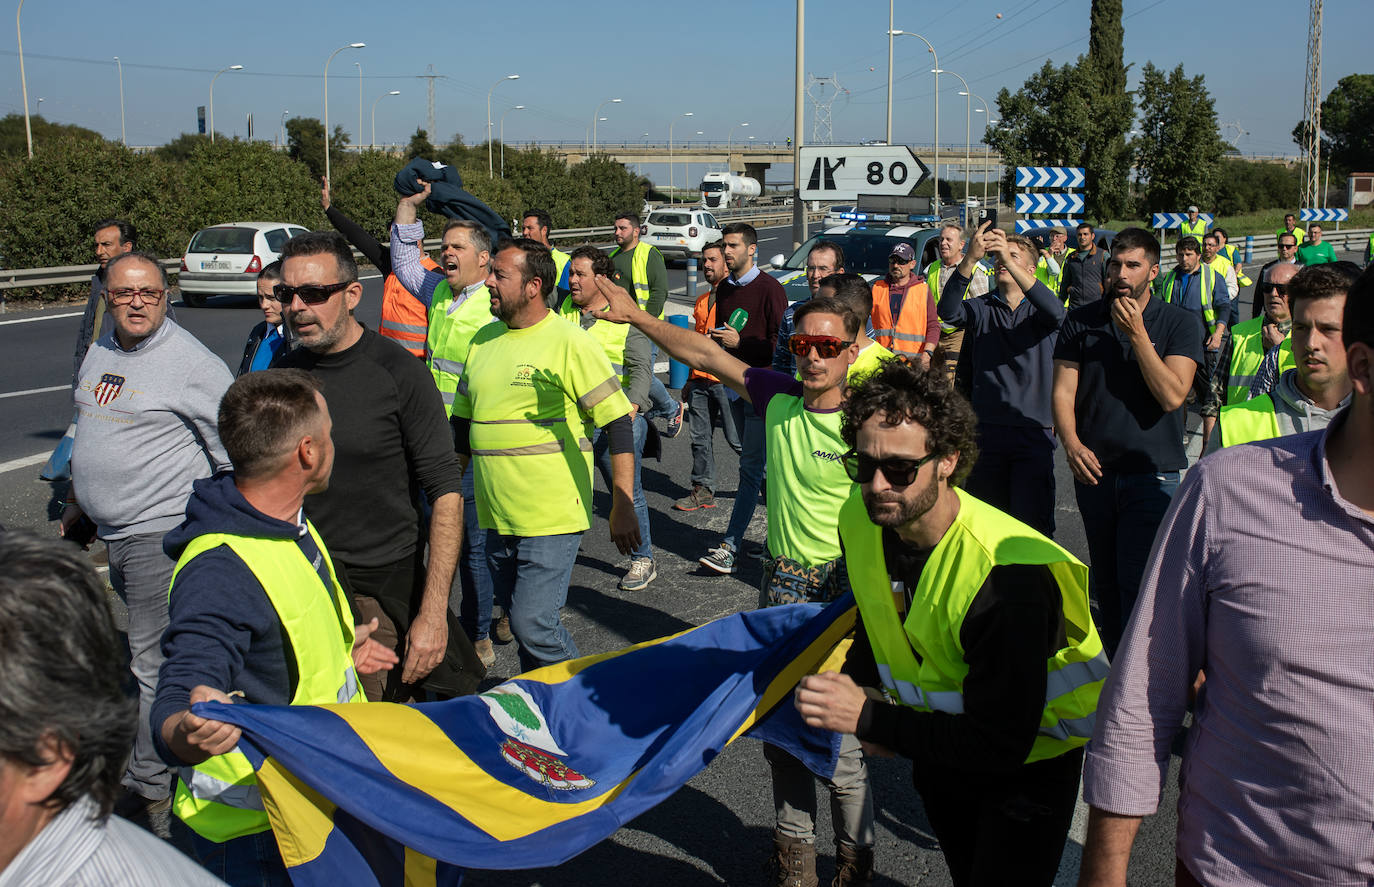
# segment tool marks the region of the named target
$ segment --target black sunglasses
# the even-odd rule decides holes
[[[861,484],[870,483],[877,471],[881,470],[888,482],[894,486],[907,486],[913,482],[921,466],[937,457],[935,452],[919,459],[875,459],[853,450],[843,455],[843,463],[847,474],[854,481]]]
[[[310,305],[322,303],[329,300],[333,295],[349,286],[354,281],[344,281],[338,283],[326,285],[304,285],[297,287],[291,287],[283,283],[276,284],[272,290],[273,299],[282,304],[289,304],[298,296],[304,304]]]
[[[1278,294],[1282,296],[1287,296],[1289,287],[1287,284],[1267,283],[1262,288],[1263,291],[1273,290]]]

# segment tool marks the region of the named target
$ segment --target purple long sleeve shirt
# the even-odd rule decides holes
[[[1327,437],[1346,423],[1342,414],[1325,430],[1233,447],[1207,457],[1187,474],[1159,531],[1140,597],[1100,701],[1096,727],[1085,761],[1084,798],[1091,806],[1122,815],[1149,815],[1158,805],[1174,737],[1182,726],[1192,682],[1201,668],[1207,673],[1183,754],[1176,852],[1187,868],[1207,885],[1368,885],[1374,877],[1374,519],[1341,496],[1331,478],[1326,455]]]

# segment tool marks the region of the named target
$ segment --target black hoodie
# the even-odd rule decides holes
[[[257,577],[230,547],[222,545],[197,556],[179,571],[169,602],[169,626],[162,639],[163,661],[150,717],[153,737],[161,757],[171,765],[182,765],[161,740],[161,725],[167,718],[189,707],[191,690],[200,684],[227,692],[241,691],[247,703],[282,705],[290,703],[295,683],[287,637],[273,606]],[[176,561],[195,538],[210,533],[273,539],[294,539],[320,575],[319,594],[330,594],[328,571],[320,551],[303,526],[266,516],[249,504],[236,487],[231,472],[195,481],[183,523],[164,537],[164,551]]]

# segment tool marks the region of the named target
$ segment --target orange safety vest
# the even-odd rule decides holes
[[[697,298],[693,314],[695,326],[695,331],[699,334],[706,335],[715,324],[715,289],[713,288]],[[701,379],[713,383],[721,381],[716,377],[692,368],[689,374],[689,379]]]
[[[872,284],[873,304],[871,319],[875,340],[897,354],[913,356],[934,347],[934,343],[928,343],[926,338],[929,291],[927,282],[922,278],[907,290],[900,313],[895,322],[891,316],[889,297],[890,286],[884,278]]]
[[[405,289],[395,274],[389,274],[385,279],[380,323],[378,331],[380,335],[392,339],[418,358],[424,359],[428,322],[428,308]],[[440,266],[427,256],[421,256],[421,264],[428,270],[438,271]]]

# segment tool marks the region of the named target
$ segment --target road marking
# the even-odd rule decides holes
[[[0,393],[0,399],[29,395],[47,393],[71,389],[69,385],[60,385],[12,392]]]
[[[0,463],[0,474],[44,463],[48,460],[50,453],[45,452]]]
[[[53,314],[32,317],[7,320],[0,321],[0,325],[16,324],[34,322],[46,320],[57,319],[82,316],[84,312],[69,312],[65,313]]]

